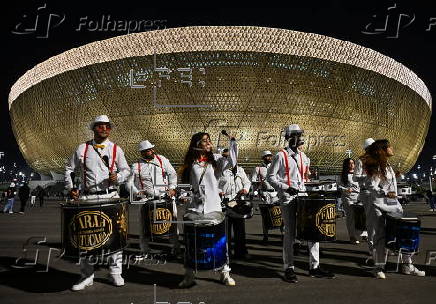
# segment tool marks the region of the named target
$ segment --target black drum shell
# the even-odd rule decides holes
[[[417,253],[419,250],[421,223],[420,219],[415,217],[406,219],[401,217],[386,215],[386,228],[385,232],[386,234],[385,240],[387,248],[393,251],[402,252]]]
[[[365,209],[363,205],[359,204],[351,204],[352,208],[354,217],[355,229],[359,231],[365,231],[366,229],[366,220]]]
[[[261,213],[261,215],[263,219],[263,223],[264,227],[268,230],[279,229],[283,226],[283,222],[282,213],[279,205],[275,204],[259,204],[259,209]]]
[[[63,204],[61,205],[62,235],[62,247],[64,251],[64,256],[69,257],[77,258],[81,256],[105,256],[122,250],[127,246],[128,226],[128,206],[127,202],[117,201],[112,200],[108,201],[100,200],[98,204]]]
[[[336,198],[318,197],[297,197],[297,239],[315,242],[331,242],[336,240]]]
[[[141,218],[144,219],[144,235],[148,236],[152,239],[167,239],[177,234],[177,223],[175,223],[176,219],[173,209],[173,202],[170,200],[161,200],[156,202],[156,204],[152,202],[144,204],[141,208],[142,216]],[[163,223],[167,221],[170,223]],[[154,223],[156,222],[163,222],[161,223]]]

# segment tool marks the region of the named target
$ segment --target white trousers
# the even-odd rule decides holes
[[[284,223],[283,253],[283,264],[284,270],[290,267],[294,268],[294,257],[293,244],[295,243],[296,225],[296,217],[297,203],[296,199],[295,199],[287,204],[281,206],[282,215]],[[319,242],[312,242],[308,241],[309,257],[309,263],[310,269],[318,268],[319,264]]]

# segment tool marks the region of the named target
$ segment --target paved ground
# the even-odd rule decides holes
[[[117,288],[109,285],[105,279],[108,270],[103,268],[97,271],[94,286],[81,292],[75,293],[68,290],[78,278],[78,267],[71,261],[51,256],[48,272],[37,272],[46,270],[49,248],[60,248],[60,209],[55,201],[50,201],[42,208],[36,207],[28,209],[25,215],[16,214],[0,214],[0,303],[116,303],[120,304],[165,302],[216,303],[359,303],[434,303],[436,292],[436,259],[426,266],[426,256],[429,250],[436,250],[436,212],[429,212],[425,203],[412,203],[404,209],[421,214],[422,226],[420,253],[415,259],[417,266],[427,271],[428,276],[424,278],[412,277],[390,272],[386,280],[375,280],[362,264],[366,256],[366,244],[352,245],[347,244],[344,218],[338,219],[338,241],[322,245],[321,263],[336,274],[337,278],[332,280],[314,279],[307,276],[307,257],[304,252],[297,258],[296,269],[299,276],[299,284],[288,284],[281,279],[281,248],[280,233],[275,231],[268,246],[261,245],[261,220],[259,214],[247,221],[247,232],[249,253],[253,256],[251,261],[231,261],[233,276],[237,283],[237,287],[225,287],[218,282],[218,275],[211,272],[202,272],[198,274],[197,285],[187,290],[177,289],[177,284],[182,279],[183,269],[181,262],[169,262],[164,265],[131,265],[124,272],[126,286]],[[23,255],[23,243],[32,236],[46,237],[46,241],[41,243],[37,265],[27,269],[18,269],[11,267],[17,258]],[[137,250],[137,205],[130,209],[130,224],[131,244],[126,252],[133,253]],[[164,249],[164,245],[157,245],[153,248],[157,251]],[[29,258],[35,255],[35,250],[28,249]],[[396,264],[389,264],[390,268],[394,268]],[[393,261],[397,258],[393,256],[389,259]]]

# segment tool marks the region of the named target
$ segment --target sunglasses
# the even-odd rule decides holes
[[[100,130],[111,130],[111,125],[109,124],[96,124],[94,127],[95,129]]]

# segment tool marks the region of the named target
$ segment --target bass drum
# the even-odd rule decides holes
[[[297,239],[315,242],[328,242],[335,241],[336,237],[336,199],[323,197],[297,197]]]
[[[282,213],[279,205],[275,204],[259,204],[259,210],[260,210],[263,221],[262,220],[264,227],[268,230],[280,229],[283,225]]]
[[[186,255],[185,262],[188,267],[197,270],[211,270],[220,268],[226,264],[228,259],[227,254],[226,220],[223,220],[218,223],[208,223],[204,221],[185,223],[184,228],[184,235],[186,250],[185,257]]]
[[[419,248],[419,244],[420,238],[419,234],[421,229],[421,222],[417,217],[413,216],[409,217],[405,217],[401,215],[389,215],[389,213],[386,217],[386,247],[391,250],[398,252],[405,252],[414,253],[418,252]]]
[[[173,201],[170,199],[164,199],[148,201],[141,207],[141,212],[142,214],[141,218],[145,221],[143,226],[145,235],[150,237],[151,240],[158,239],[168,239],[173,236],[177,235],[177,229],[176,216],[174,212],[173,205]]]
[[[72,203],[61,204],[62,240],[62,246],[65,257],[70,257],[77,258],[81,256],[97,256],[108,255],[122,250],[127,246],[128,224],[128,206],[127,202],[119,199],[104,199],[100,200],[76,201]]]

